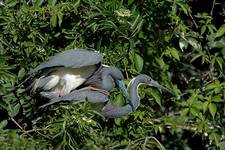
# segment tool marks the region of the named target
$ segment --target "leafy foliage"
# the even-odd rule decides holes
[[[202,1],[168,0],[145,0],[141,1],[127,0],[122,1],[96,0],[45,0],[31,0],[27,1],[7,0],[0,2],[0,112],[0,130],[1,136],[0,141],[1,149],[7,148],[16,149],[141,149],[185,149],[198,147],[204,149],[224,149],[225,145],[224,132],[225,114],[224,99],[225,81],[224,83],[225,25],[217,18],[224,18],[223,2],[211,3],[204,9],[197,7]],[[103,53],[106,64],[118,67],[123,72],[128,83],[132,77],[144,72],[174,92],[176,96],[172,97],[155,89],[143,86],[139,90],[140,97],[142,98],[141,105],[138,109],[129,115],[113,120],[107,120],[87,103],[72,105],[64,105],[35,116],[34,111],[36,104],[43,100],[31,98],[25,90],[27,84],[21,84],[25,79],[28,71],[56,53],[77,47],[82,48],[95,49]],[[111,100],[123,105],[124,97],[115,90],[111,94]]]

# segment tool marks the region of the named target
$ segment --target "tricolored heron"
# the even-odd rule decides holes
[[[86,97],[88,100],[88,102],[95,103],[106,103],[103,107],[101,111],[102,111],[103,115],[109,118],[115,118],[123,116],[128,114],[133,111],[137,109],[140,104],[140,98],[138,95],[138,88],[141,84],[145,84],[151,86],[152,86],[165,91],[171,93],[168,89],[162,86],[155,81],[150,77],[144,74],[140,74],[135,78],[131,80],[128,86],[129,91],[128,89],[129,94],[127,95],[130,101],[130,103],[124,106],[119,106],[115,104],[108,100],[108,95],[105,93],[98,91],[97,91],[91,87],[85,87],[81,89],[77,90],[75,90],[72,92],[66,95],[52,100],[48,103],[41,106],[40,108],[43,108],[56,103],[66,101],[74,101],[78,103],[84,101]]]

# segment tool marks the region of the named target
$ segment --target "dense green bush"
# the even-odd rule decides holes
[[[28,0],[5,0],[0,3],[0,126],[0,149],[123,149],[186,149],[190,148],[209,149],[225,149],[224,124],[225,108],[224,101],[225,83],[224,79],[225,31],[224,18],[224,1],[210,2],[175,0],[144,0],[140,1],[130,0],[119,1],[99,0]],[[108,120],[103,117],[87,102],[75,105],[64,105],[37,116],[33,114],[36,104],[43,100],[39,98],[31,98],[25,90],[27,84],[21,84],[30,68],[36,66],[58,52],[74,48],[85,48],[98,51],[104,54],[104,63],[120,68],[124,74],[127,82],[140,73],[148,74],[154,79],[174,92],[176,96],[172,97],[149,87],[141,87],[139,92],[142,99],[141,105],[136,111],[129,115],[121,118]],[[122,103],[123,97],[114,89],[110,99],[118,103]],[[202,4],[202,8],[197,7]]]

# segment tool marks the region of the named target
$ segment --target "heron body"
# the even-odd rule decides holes
[[[51,58],[47,61],[41,64],[29,72],[29,74],[40,72],[40,77],[36,78],[30,87],[32,93],[38,93],[42,96],[49,99],[54,99],[68,94],[72,91],[81,87],[88,86],[94,87],[102,90],[109,91],[115,86],[116,81],[124,93],[126,90],[123,80],[123,76],[120,70],[114,67],[110,67],[102,64],[103,59],[102,55],[96,52],[79,49],[75,49],[60,53]]]
[[[56,97],[52,99],[47,103],[41,106],[40,108],[43,108],[56,103],[63,101],[75,101],[80,102],[84,100],[86,98],[88,98],[88,101],[92,103],[96,103],[103,102],[101,103],[108,101],[108,99],[106,99],[109,94],[109,92],[117,83],[125,97],[128,97],[127,89],[126,88],[124,82],[123,83],[124,78],[120,70],[114,67],[104,66],[98,71],[84,83],[80,89],[76,89],[72,91],[64,96],[60,97]],[[90,93],[96,93],[96,96],[93,98],[91,95],[90,97]],[[102,94],[106,95],[105,96],[104,102],[102,99],[103,98],[98,96],[100,95],[103,96]],[[95,99],[97,95],[98,99]],[[82,95],[81,93],[86,93]]]

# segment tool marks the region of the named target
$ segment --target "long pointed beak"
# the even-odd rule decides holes
[[[129,99],[129,95],[127,89],[125,85],[124,80],[118,80],[118,84],[120,89],[125,97],[128,99]]]
[[[169,93],[173,95],[175,94],[163,86],[157,83],[156,81],[152,80],[150,81],[149,81],[148,85],[151,86],[155,87]]]

